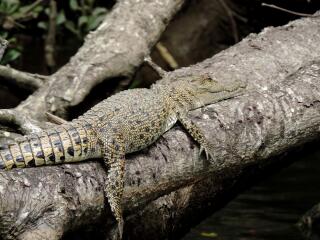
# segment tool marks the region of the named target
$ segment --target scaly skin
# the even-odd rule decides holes
[[[125,154],[137,151],[146,147],[154,142],[179,120],[193,138],[198,142],[203,150],[210,155],[210,144],[206,139],[201,131],[187,116],[188,111],[215,102],[238,95],[245,86],[240,83],[229,85],[223,85],[216,82],[206,76],[199,78],[193,78],[168,85],[155,85],[150,89],[134,89],[121,92],[103,101],[75,120],[58,126],[53,129],[44,131],[38,134],[33,134],[16,139],[15,143],[0,146],[0,169],[10,169],[16,167],[30,167],[80,161],[92,158],[103,158],[108,170],[107,180],[105,184],[105,192],[112,211],[118,223],[120,236],[122,235],[123,221],[121,203],[124,185],[123,179],[125,163]]]

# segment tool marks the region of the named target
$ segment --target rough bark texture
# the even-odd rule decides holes
[[[12,84],[21,88],[27,89],[28,90],[33,91],[37,89],[41,86],[42,86],[44,81],[46,78],[45,76],[41,76],[39,75],[22,72],[18,70],[16,70],[12,68],[0,65],[0,76]]]
[[[245,95],[209,106],[204,109],[191,112],[190,116],[203,130],[214,146],[214,162],[210,163],[198,157],[199,150],[196,143],[178,126],[168,132],[151,147],[138,153],[127,156],[124,206],[126,213],[125,239],[160,239],[169,236],[190,223],[191,216],[195,220],[199,212],[212,209],[245,172],[246,168],[253,166],[262,168],[271,162],[270,157],[280,154],[298,145],[318,137],[320,121],[320,61],[320,18],[309,18],[296,21],[280,28],[268,28],[258,35],[252,34],[237,45],[199,64],[172,72],[158,84],[174,81],[189,76],[207,74],[221,82],[239,80],[247,82],[248,86]],[[113,223],[111,214],[105,215],[105,203],[101,185],[104,181],[105,173],[97,161],[87,163],[28,169],[19,169],[0,173],[0,232],[3,239],[59,239],[65,232],[95,224],[107,232],[108,227],[101,227],[103,222]]]
[[[121,0],[115,6],[98,28],[87,36],[84,44],[68,63],[49,78],[47,82],[38,91],[17,107],[18,110],[34,118],[43,120],[45,111],[54,112],[62,116],[68,107],[73,106],[82,101],[94,86],[106,79],[125,77],[131,77],[135,70],[143,62],[145,57],[149,55],[150,50],[158,40],[162,32],[170,20],[180,8],[184,1],[182,0],[165,0],[153,1],[143,0],[139,1],[135,0]]]

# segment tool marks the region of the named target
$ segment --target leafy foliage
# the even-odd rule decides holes
[[[21,54],[22,46],[18,45],[16,45],[17,41],[17,39],[13,37],[8,38],[8,33],[6,32],[0,32],[0,36],[8,41],[10,46],[13,46],[7,50],[2,59],[0,63],[1,64],[7,64],[19,58]]]
[[[50,10],[49,1],[41,0],[32,1],[6,0],[0,0],[0,26],[3,30],[0,32],[0,36],[8,40],[9,42],[9,47],[0,64],[6,64],[18,59],[23,48],[19,40],[18,35],[22,33],[32,35],[36,32],[41,34],[43,37],[48,31]],[[98,5],[96,0],[71,0],[67,1],[57,1],[56,30],[57,34],[63,35],[67,32],[75,36],[79,39],[83,39],[88,32],[94,30],[103,20],[107,12],[107,8]]]

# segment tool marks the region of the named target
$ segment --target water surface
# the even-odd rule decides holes
[[[212,215],[190,231],[182,240],[205,240],[209,239],[238,240],[243,240],[247,239],[254,240],[270,239],[275,240],[282,240],[286,239],[295,240],[299,240],[303,239],[300,232],[295,225],[301,216],[314,205],[320,201],[320,149],[316,147],[319,143],[308,147],[298,154],[297,161],[284,169],[267,178],[243,193],[233,200],[221,210]]]

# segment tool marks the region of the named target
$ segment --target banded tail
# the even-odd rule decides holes
[[[41,166],[42,165],[47,165],[58,164],[66,162],[75,162],[101,156],[99,145],[94,141],[95,135],[90,124],[81,124],[73,123],[71,124],[64,124],[48,130],[35,134],[27,135],[17,139],[13,143],[2,145],[0,145],[0,169],[5,169]]]

